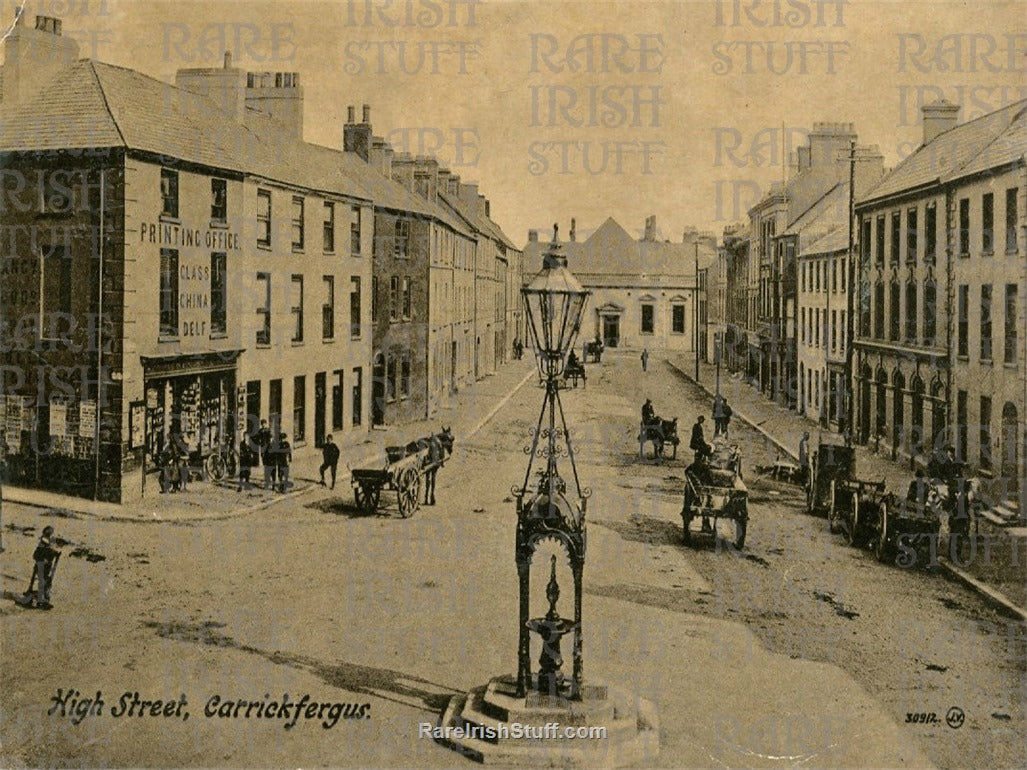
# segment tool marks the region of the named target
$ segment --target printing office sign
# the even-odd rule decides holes
[[[225,281],[225,276],[216,274],[225,270],[224,259],[219,265],[213,256],[239,250],[239,233],[228,228],[194,228],[171,222],[162,221],[157,223],[142,222],[140,226],[141,242],[153,244],[174,251],[177,256],[173,266],[177,287],[178,321],[179,337],[208,337],[214,330],[210,328],[212,295],[214,284]]]

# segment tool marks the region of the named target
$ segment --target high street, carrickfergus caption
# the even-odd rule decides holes
[[[1027,768],[1027,7],[1020,0],[257,0],[0,0],[0,767],[86,767],[599,768]]]

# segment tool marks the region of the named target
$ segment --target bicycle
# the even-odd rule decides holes
[[[227,477],[234,477],[238,470],[238,456],[234,447],[226,446],[211,452],[204,460],[204,468],[209,478],[219,482]]]

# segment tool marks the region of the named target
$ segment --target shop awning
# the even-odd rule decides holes
[[[162,357],[140,357],[144,372],[144,378],[171,377],[230,371],[235,370],[239,358],[245,349],[231,350]]]

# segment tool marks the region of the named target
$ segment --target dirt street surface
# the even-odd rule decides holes
[[[448,698],[516,668],[517,602],[512,486],[522,483],[530,434],[543,393],[529,380],[476,436],[457,436],[454,457],[438,474],[438,506],[421,508],[412,518],[358,515],[349,489],[321,490],[240,518],[177,524],[98,521],[5,505],[0,614],[0,766],[230,766],[471,767],[468,761],[419,734],[418,723],[435,723]],[[587,386],[562,393],[583,485],[591,488],[584,608],[585,678],[609,682],[656,703],[660,719],[659,767],[1026,767],[1027,630],[936,571],[883,566],[804,513],[799,488],[757,477],[753,469],[775,456],[756,434],[735,421],[730,436],[741,446],[751,520],[742,552],[701,539],[692,548],[681,545],[681,496],[690,425],[711,405],[660,360],[642,374],[635,354],[615,352],[589,368]],[[55,580],[53,611],[24,610],[12,600],[28,584],[34,540],[48,522],[67,541]],[[663,418],[678,417],[677,460],[639,462],[639,407],[647,396]],[[534,615],[544,613],[548,550],[533,563]],[[293,719],[270,714],[285,697],[319,706]],[[569,616],[572,592],[569,569],[560,562],[561,612]]]

